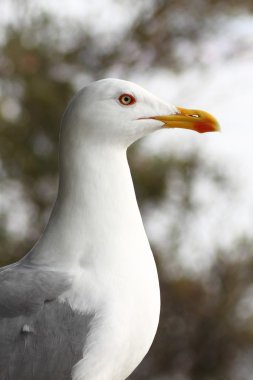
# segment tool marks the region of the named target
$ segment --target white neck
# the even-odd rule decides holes
[[[159,288],[156,267],[143,226],[136,199],[125,150],[121,148],[91,145],[87,143],[61,152],[59,193],[53,212],[43,235],[26,259],[36,265],[43,265],[74,273],[72,288],[61,296],[62,301],[68,301],[72,308],[81,312],[95,312],[96,317],[91,326],[91,332],[84,348],[84,356],[73,369],[73,380],[82,379],[93,380],[124,379],[129,375],[147,353],[156,332],[159,315]]]
[[[45,232],[28,257],[34,263],[66,267],[79,265],[83,261],[89,260],[99,253],[106,255],[106,252],[119,251],[119,256],[139,249],[147,251],[148,244],[137,204],[125,150],[121,147],[91,146],[87,143],[61,153],[59,190],[58,197]],[[114,256],[115,266],[118,262]],[[99,257],[100,263],[103,257]]]

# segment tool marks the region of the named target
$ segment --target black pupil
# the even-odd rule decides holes
[[[125,102],[129,102],[130,100],[130,98],[126,96],[125,95],[124,100]]]

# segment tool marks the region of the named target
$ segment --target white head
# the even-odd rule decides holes
[[[67,134],[69,143],[71,139],[81,141],[88,140],[99,144],[104,143],[115,144],[123,146],[127,148],[130,144],[142,137],[163,127],[170,128],[182,128],[191,129],[201,132],[214,131],[218,130],[218,124],[212,116],[203,111],[183,109],[167,103],[161,100],[149,92],[134,83],[122,80],[109,78],[94,82],[84,88],[72,99],[65,112],[62,125],[62,135]]]

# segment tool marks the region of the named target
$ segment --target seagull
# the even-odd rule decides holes
[[[220,130],[218,123],[207,111],[189,110],[166,103],[134,83],[122,80],[109,78],[93,82],[79,91],[70,102],[63,116],[61,127],[59,155],[59,186],[57,198],[47,225],[41,237],[28,254],[18,262],[0,269],[0,380],[125,380],[142,360],[150,348],[158,326],[160,307],[160,295],[157,271],[152,252],[144,229],[135,194],[126,154],[127,148],[135,141],[155,131],[166,128],[181,128],[193,130],[201,133]]]

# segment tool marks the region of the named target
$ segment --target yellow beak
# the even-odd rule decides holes
[[[178,113],[177,114],[157,116],[151,118],[157,120],[164,122],[164,128],[179,128],[188,129],[196,131],[200,133],[220,131],[220,127],[218,121],[210,114],[204,111],[200,110],[193,110],[185,109],[177,106]]]

